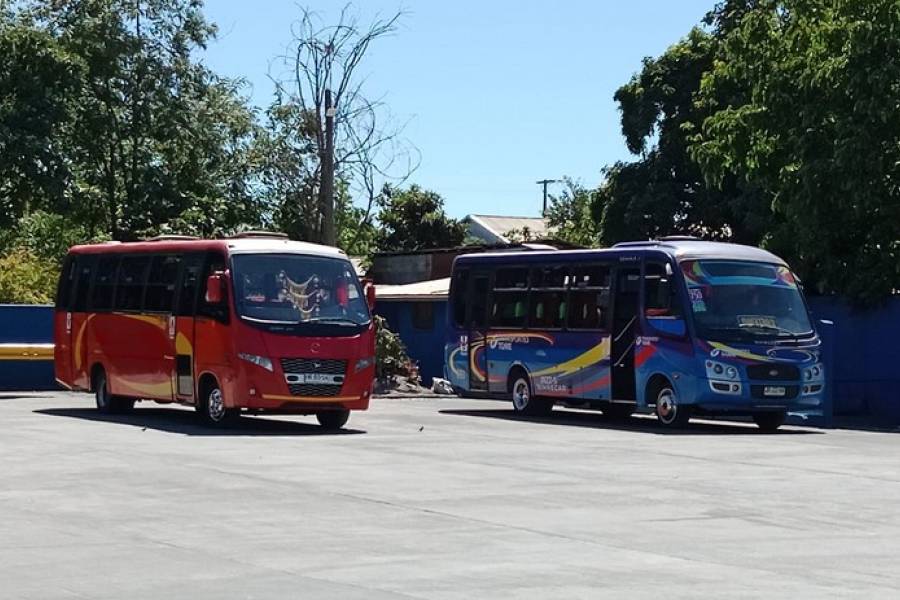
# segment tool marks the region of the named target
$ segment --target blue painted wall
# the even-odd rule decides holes
[[[410,358],[418,363],[423,385],[430,386],[434,377],[442,378],[444,357],[443,352],[445,331],[447,323],[447,301],[429,302],[434,305],[434,327],[430,330],[422,330],[413,327],[413,307],[416,302],[378,300],[375,312],[386,319],[391,330],[398,334],[406,346]]]
[[[0,343],[11,344],[53,343],[53,308],[49,306],[15,305],[0,305]],[[37,361],[0,360],[0,390],[50,390],[59,388],[55,381],[52,360]]]
[[[855,310],[837,298],[823,297],[811,297],[809,301],[811,311],[816,320],[826,319],[834,322],[834,328],[820,328],[832,356],[829,364],[835,415],[869,415],[881,425],[900,425],[900,298],[894,298],[879,308],[865,311]]]

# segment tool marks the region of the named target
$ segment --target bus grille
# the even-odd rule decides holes
[[[308,384],[289,384],[288,386],[292,395],[296,396],[317,397],[332,397],[337,396],[340,391],[342,386],[338,385]]]
[[[334,375],[342,377],[346,375],[347,361],[338,359],[281,358],[281,364],[284,374],[319,374]],[[288,385],[291,394],[295,396],[316,397],[336,397],[341,391],[343,384],[295,383]]]
[[[347,360],[333,359],[318,359],[296,358],[282,358],[281,363],[284,373],[312,373],[338,375],[346,375]]]
[[[752,380],[775,381],[795,381],[800,379],[800,373],[799,368],[793,365],[779,364],[765,364],[761,365],[752,365],[747,367],[748,376]]]

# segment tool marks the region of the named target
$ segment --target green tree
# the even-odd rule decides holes
[[[466,234],[466,229],[463,223],[445,215],[443,198],[435,192],[425,190],[417,185],[412,185],[407,190],[388,189],[379,201],[378,221],[382,227],[377,246],[379,251],[395,251],[414,250],[457,246],[462,244]]]
[[[57,140],[72,111],[71,94],[78,89],[81,66],[76,58],[68,54],[49,33],[40,29],[25,15],[14,15],[4,11],[0,16],[0,228],[12,227],[20,217],[30,209],[59,207],[63,204],[70,178],[66,152]]]
[[[693,141],[693,153],[710,183],[720,185],[734,172],[751,185],[770,192],[777,220],[764,239],[767,246],[788,258],[806,281],[822,292],[838,291],[862,302],[872,302],[900,288],[900,112],[900,4],[893,0],[761,0],[751,3],[728,2],[714,17],[714,25],[727,29],[713,67],[703,80],[698,106],[710,111]],[[749,90],[742,101],[722,102],[735,89]]]
[[[59,271],[59,265],[52,261],[48,261],[23,248],[16,248],[0,254],[0,303],[29,304],[43,304],[52,302]]]
[[[596,246],[598,241],[599,232],[598,223],[593,217],[594,191],[588,189],[567,177],[564,181],[566,186],[561,194],[551,196],[545,217],[550,231],[549,236],[556,239],[587,247]]]
[[[698,130],[708,113],[706,107],[694,103],[703,75],[711,68],[719,42],[713,33],[696,28],[658,58],[644,60],[643,69],[615,93],[621,112],[622,132],[629,150],[640,158],[633,162],[619,162],[605,170],[606,180],[594,196],[593,207],[594,220],[598,222],[600,241],[607,245],[630,239],[643,239],[678,233],[697,235],[706,238],[755,244],[761,239],[771,215],[762,193],[732,177],[723,179],[720,185],[708,185],[700,168],[689,153],[691,135]]]
[[[68,104],[71,113],[57,123],[52,145],[64,153],[69,176],[66,182],[65,205],[57,209],[86,225],[91,233],[101,230],[118,239],[129,239],[168,230],[181,230],[208,235],[259,219],[260,209],[246,185],[247,158],[253,119],[234,82],[217,77],[194,58],[216,31],[203,17],[201,0],[24,0],[18,4],[20,18],[31,18],[44,34],[51,37],[62,54],[77,59],[79,79]]]
[[[91,236],[84,226],[73,222],[62,214],[37,210],[21,218],[15,227],[0,232],[0,252],[9,251],[16,249],[25,250],[34,256],[53,264],[60,264],[69,248],[78,244],[92,243],[109,240],[104,234]]]

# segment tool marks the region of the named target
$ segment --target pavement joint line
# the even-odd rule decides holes
[[[579,537],[556,533],[533,528],[509,524],[432,509],[407,505],[399,503],[349,494],[339,493],[339,495],[365,502],[375,503],[405,510],[410,510],[483,525],[500,529],[507,529],[547,537],[594,546],[609,550],[654,556],[665,561],[684,562],[737,569],[790,577],[805,581],[808,579],[792,571],[785,571],[777,569],[752,567],[725,561],[680,556],[676,557],[662,553],[621,545],[616,545]],[[834,581],[834,586],[839,586],[846,583],[841,581]],[[822,580],[817,580],[816,584],[823,585]],[[856,573],[860,575],[867,575],[863,573]]]

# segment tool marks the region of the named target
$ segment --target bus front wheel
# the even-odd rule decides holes
[[[540,398],[536,398],[533,394],[530,378],[522,371],[515,371],[510,378],[510,389],[514,411],[518,414],[533,416],[543,416],[551,413],[553,406],[552,402]]]
[[[691,407],[680,404],[675,391],[668,385],[662,385],[657,395],[655,411],[659,422],[664,426],[668,428],[681,428],[687,425],[691,416]]]
[[[345,409],[337,410],[322,411],[316,414],[317,421],[319,422],[320,426],[327,430],[340,430],[347,422],[350,415],[350,411]]]
[[[209,381],[203,387],[203,391],[197,408],[200,419],[206,425],[214,427],[224,427],[233,423],[239,415],[238,409],[228,408],[225,403],[225,399],[222,391],[217,382]]]

